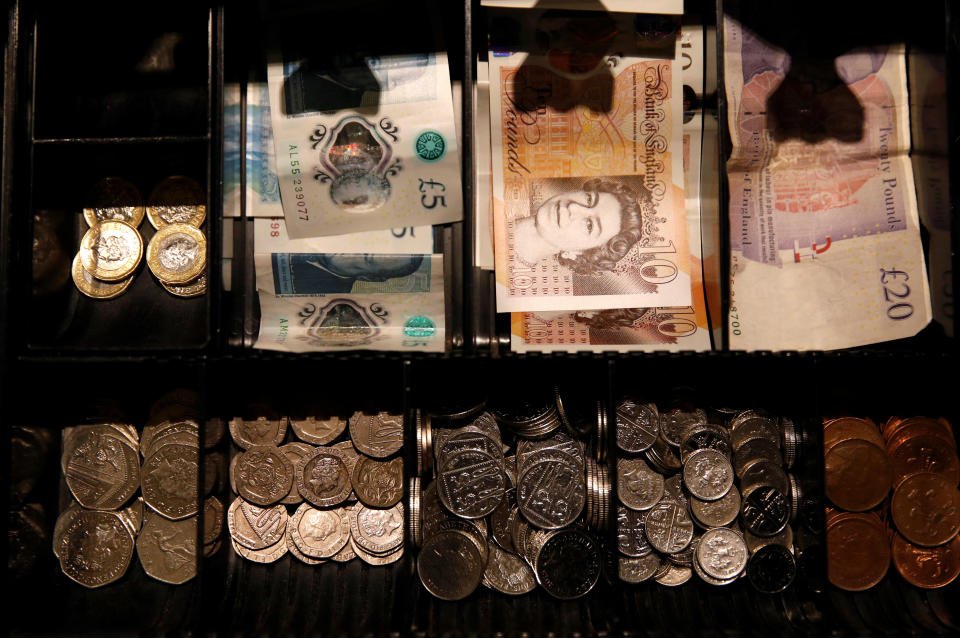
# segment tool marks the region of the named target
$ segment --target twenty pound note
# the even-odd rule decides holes
[[[679,70],[674,67],[672,46],[664,58],[640,57],[629,16],[593,13],[559,17],[539,11],[516,13],[517,32],[537,33],[518,51],[491,49],[490,76],[497,311],[506,312],[683,306],[691,304],[691,277],[684,214],[681,126],[682,109]]]
[[[403,227],[431,225],[461,220],[462,214],[459,155],[448,66],[445,53],[413,53],[383,56],[344,53],[314,54],[310,57],[284,51],[283,57],[268,64],[270,103],[282,207],[291,239]]]
[[[797,72],[791,76],[792,58],[783,50],[772,46],[732,18],[726,16],[724,57],[732,153],[727,165],[730,195],[731,297],[729,316],[730,347],[736,349],[832,349],[850,347],[913,336],[931,320],[931,303],[920,237],[913,175],[907,154],[910,143],[904,49],[902,45],[852,51],[835,59],[834,67],[841,83],[811,97],[828,117],[826,122],[807,121],[808,130],[791,130],[809,109],[798,102],[823,83]],[[810,138],[814,126],[823,126],[828,134]]]

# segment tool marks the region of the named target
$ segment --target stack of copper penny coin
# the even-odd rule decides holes
[[[890,418],[881,429],[869,418],[843,417],[824,421],[825,494],[835,507],[827,509],[828,578],[833,585],[849,591],[861,591],[873,587],[885,577],[891,561],[904,579],[917,587],[934,588],[950,584],[960,573],[960,493],[957,489],[960,471],[952,429],[947,421],[918,417],[906,419]]]

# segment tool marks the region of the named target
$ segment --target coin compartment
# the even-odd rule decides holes
[[[37,18],[34,46],[34,136],[39,139],[188,135],[203,136],[207,133],[208,72],[208,11],[204,5],[184,2],[160,7],[133,7],[126,3],[108,2],[98,4],[97,9],[57,3]]]
[[[33,161],[39,174],[54,175],[62,165],[74,167],[55,188],[36,189],[31,209],[52,223],[30,220],[34,239],[49,234],[52,226],[59,258],[47,257],[55,266],[42,262],[33,267],[45,269],[43,282],[55,277],[60,288],[38,292],[35,287],[20,318],[30,317],[32,328],[22,343],[29,349],[42,351],[57,348],[103,352],[127,352],[135,350],[200,349],[208,342],[210,333],[210,293],[192,298],[176,297],[166,291],[146,266],[146,247],[156,232],[145,218],[137,228],[143,242],[143,255],[127,290],[114,299],[91,299],[80,293],[69,276],[69,270],[82,238],[89,228],[82,215],[85,199],[93,186],[105,176],[122,177],[138,188],[144,205],[149,204],[151,189],[167,175],[186,175],[206,185],[207,143],[189,141],[182,143],[133,143],[102,145],[93,153],[85,146],[62,144],[44,144],[36,148]],[[209,230],[217,224],[212,220],[204,222],[202,229],[208,240],[208,261],[213,260],[213,239]],[[31,279],[31,263],[27,260],[22,284],[28,286]],[[29,261],[32,252],[27,244],[21,254]]]

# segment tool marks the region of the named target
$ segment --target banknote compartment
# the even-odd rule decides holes
[[[137,136],[206,135],[208,126],[210,13],[204,4],[176,3],[159,8],[145,7],[135,8],[126,3],[110,2],[101,4],[95,9],[59,3],[37,12],[34,45],[34,137],[39,138],[88,138]]]
[[[135,549],[126,573],[113,583],[92,590],[73,582],[63,574],[53,550],[54,528],[59,514],[74,501],[62,474],[61,457],[65,428],[86,423],[128,423],[142,433],[152,407],[172,390],[201,397],[202,378],[200,365],[153,363],[148,374],[141,364],[113,362],[95,366],[74,361],[51,366],[40,363],[20,369],[35,380],[42,378],[58,387],[59,401],[48,401],[40,384],[25,382],[17,385],[17,394],[26,402],[19,407],[11,406],[4,435],[10,441],[22,436],[14,425],[40,433],[45,443],[40,454],[33,454],[30,447],[15,447],[27,461],[34,484],[11,502],[11,516],[21,502],[43,510],[40,544],[19,549],[11,544],[11,551],[24,552],[19,558],[31,561],[29,570],[8,572],[11,609],[15,609],[7,628],[14,631],[66,636],[84,633],[161,631],[181,632],[197,624],[201,611],[200,576],[181,585],[168,585],[146,575]],[[122,390],[105,385],[95,388],[80,380],[94,377],[124,379]],[[25,408],[27,404],[45,406],[42,410]],[[55,605],[59,613],[49,614],[49,605]],[[142,494],[138,489],[133,500]]]
[[[182,142],[108,144],[91,149],[83,145],[54,143],[37,145],[33,157],[34,187],[31,206],[34,218],[18,220],[29,233],[22,236],[18,272],[24,296],[20,301],[26,312],[17,314],[20,320],[30,319],[32,327],[22,345],[29,350],[41,351],[53,348],[107,352],[203,348],[210,339],[211,293],[191,298],[176,297],[166,291],[146,266],[146,248],[156,231],[146,218],[138,226],[145,253],[135,271],[133,282],[124,293],[112,299],[89,299],[78,291],[69,273],[88,225],[82,213],[85,199],[95,184],[106,177],[120,177],[134,185],[147,204],[152,190],[162,179],[174,175],[188,176],[202,185],[207,184],[208,146],[206,142]],[[210,215],[201,227],[208,240],[208,268],[213,258],[216,216]],[[32,261],[31,239],[43,242],[50,252],[40,252],[35,273],[40,285],[31,287]],[[57,186],[41,185],[44,178],[59,174]]]

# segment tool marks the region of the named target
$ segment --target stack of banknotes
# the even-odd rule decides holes
[[[282,49],[267,63],[268,82],[250,82],[242,87],[225,87],[225,216],[253,217],[256,280],[261,316],[257,348],[295,352],[350,349],[444,351],[446,339],[443,254],[434,254],[433,226],[463,218],[455,95],[445,53],[433,51],[387,55],[314,52],[310,55]],[[242,163],[240,139],[246,139]]]
[[[684,112],[684,95],[703,96],[703,28],[679,29],[679,21],[649,19],[625,13],[558,14],[548,10],[491,12],[491,46],[487,62],[478,64],[477,118],[489,117],[490,144],[477,135],[477,266],[495,269],[497,311],[511,313],[512,348],[516,351],[703,350],[712,347],[704,299],[700,238],[700,153],[703,119],[696,108]],[[489,111],[481,104],[489,95]]]

